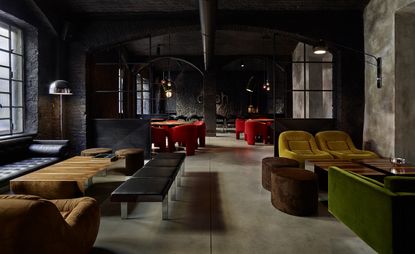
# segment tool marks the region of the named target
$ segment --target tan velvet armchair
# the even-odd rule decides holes
[[[57,200],[49,200],[43,199],[37,196],[23,195],[0,195],[0,252],[3,254],[26,253],[40,253],[45,254],[60,253],[64,254],[69,253],[89,253],[95,241],[99,229],[100,215],[99,207],[97,203],[93,198],[85,197],[73,199]]]

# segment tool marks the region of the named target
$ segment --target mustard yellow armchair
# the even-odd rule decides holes
[[[315,141],[314,137],[310,133],[303,131],[284,131],[279,136],[279,156],[282,157],[293,159],[299,162],[300,167],[304,167],[304,161],[308,159],[334,159],[329,153],[319,150]]]
[[[329,153],[335,158],[344,159],[355,159],[374,158],[378,158],[379,156],[371,151],[361,150],[357,149],[354,145],[350,137],[346,132],[340,131],[323,131],[316,134],[315,137],[318,145],[320,149]]]

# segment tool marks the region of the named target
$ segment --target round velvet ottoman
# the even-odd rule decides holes
[[[81,152],[81,156],[95,156],[102,153],[112,153],[112,149],[110,148],[88,148],[90,149],[86,149],[82,151]]]
[[[278,168],[289,167],[297,168],[299,167],[299,163],[295,160],[286,158],[278,157],[267,157],[262,160],[262,185],[266,190],[271,191],[271,171]]]
[[[313,172],[298,168],[281,168],[271,172],[271,201],[274,207],[286,213],[299,216],[310,215],[316,213],[318,204],[318,184],[317,177]]]
[[[135,173],[136,171],[144,166],[144,149],[140,148],[124,148],[126,149],[121,149],[116,151],[115,153],[118,157],[125,158],[125,163],[126,175],[131,175]]]

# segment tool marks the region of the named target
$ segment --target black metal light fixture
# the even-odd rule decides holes
[[[345,49],[356,53],[365,55],[375,59],[376,63],[376,64],[370,62],[370,64],[376,66],[377,71],[376,78],[377,88],[381,88],[382,86],[382,58],[362,51],[351,48],[347,46],[336,43],[330,42],[329,43],[322,40],[318,40],[320,41],[313,47],[313,53],[319,55],[325,54],[328,50],[328,44],[332,45],[336,47]]]
[[[254,79],[254,75],[253,77],[252,75],[248,81],[246,88],[246,91],[252,93],[253,93],[254,87],[254,83],[253,85],[252,80]]]
[[[322,55],[327,53],[328,49],[328,48],[324,41],[323,40],[319,40],[319,42],[315,45],[314,45],[313,49],[313,53],[317,55]]]
[[[69,82],[68,82],[64,80],[54,80],[49,86],[49,94],[54,95],[59,95],[60,97],[59,117],[60,119],[60,135],[62,139],[63,137],[63,106],[62,97],[64,96],[73,95],[69,86]]]

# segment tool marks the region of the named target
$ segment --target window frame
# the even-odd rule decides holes
[[[9,129],[0,130],[0,139],[6,136],[11,136],[24,133],[25,131],[25,86],[25,34],[22,28],[0,18],[0,25],[7,27],[8,35],[6,36],[0,35],[1,38],[6,38],[8,41],[8,50],[0,48],[0,52],[5,52],[8,56],[8,66],[4,65],[0,65],[0,67],[8,69],[9,74],[7,78],[0,77],[0,80],[8,82],[8,91],[4,92],[0,91],[0,94],[5,94],[9,95],[9,106],[0,106],[9,109],[9,117],[0,118],[0,120],[9,120]],[[13,30],[17,31],[20,35],[19,39],[21,43],[21,53],[14,52],[12,41],[12,36]],[[13,55],[21,58],[21,62],[19,67],[21,74],[21,79],[16,79],[13,70]],[[16,129],[20,126],[16,122],[16,117],[14,117],[14,110],[21,109],[21,130]],[[13,90],[20,90],[21,94],[17,97],[21,98],[21,105],[13,105],[16,97],[13,92]],[[13,85],[20,85],[22,89],[14,89]]]
[[[333,55],[332,56],[331,61],[316,61],[308,60],[307,55],[308,54],[307,49],[308,44],[301,42],[303,45],[303,59],[295,61],[293,59],[291,62],[292,65],[297,64],[302,64],[303,72],[303,78],[304,82],[303,85],[303,89],[294,89],[292,82],[291,89],[287,89],[287,97],[291,97],[291,107],[293,111],[294,105],[294,101],[293,97],[295,92],[303,92],[303,117],[295,117],[291,111],[291,118],[294,119],[335,119],[336,105],[335,97],[336,99],[335,79],[335,70],[334,66],[335,66],[334,56],[331,52],[327,52]],[[307,86],[307,78],[306,78],[310,71],[306,66],[310,64],[330,64],[332,73],[332,82],[331,89],[310,89],[308,83],[308,89]],[[307,111],[310,111],[307,102],[309,102],[309,98],[307,101],[307,92],[309,96],[311,92],[319,92],[323,93],[327,92],[331,93],[332,110],[331,117],[325,117],[321,118],[311,117],[307,116]]]

